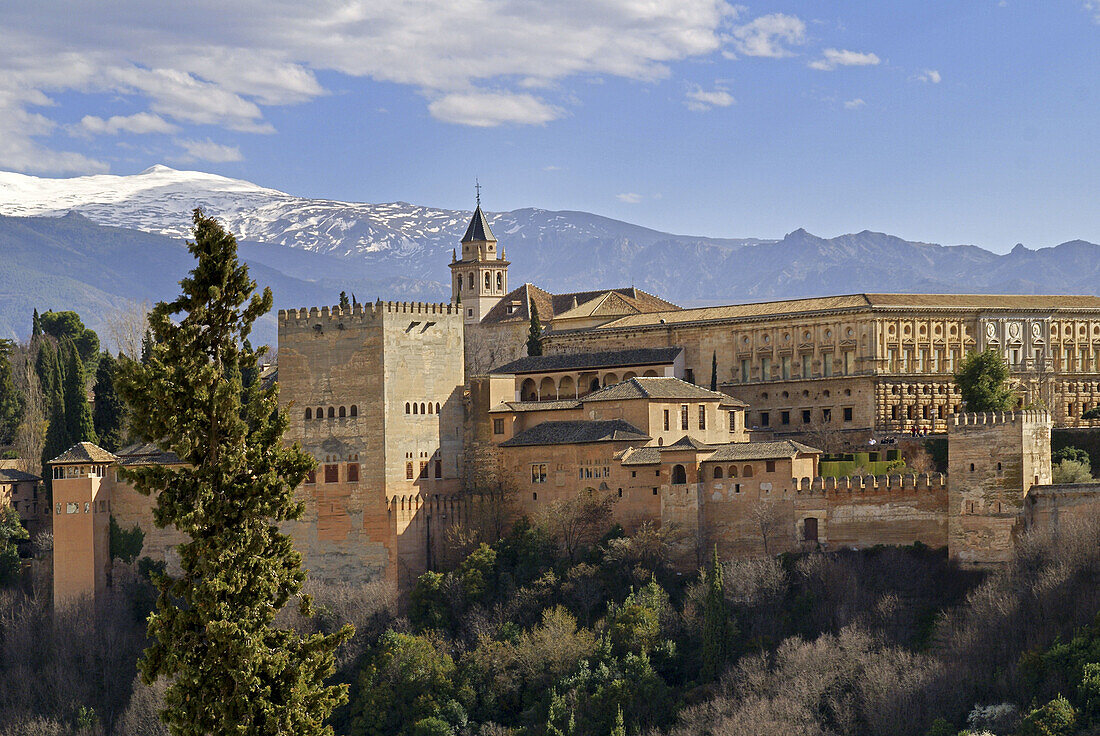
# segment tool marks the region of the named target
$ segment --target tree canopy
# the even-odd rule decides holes
[[[527,352],[528,356],[538,356],[543,354],[541,338],[542,330],[537,305],[532,301],[530,305],[531,309],[529,330],[527,340]]]
[[[1008,386],[1009,368],[1001,356],[993,348],[979,353],[972,353],[964,358],[954,376],[955,382],[968,412],[1008,411],[1014,407],[1017,397]]]

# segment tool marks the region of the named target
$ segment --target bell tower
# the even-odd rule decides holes
[[[480,206],[480,185],[478,185],[477,205],[467,229],[461,241],[462,257],[458,258],[457,253],[453,252],[450,267],[452,274],[452,303],[461,304],[465,324],[478,324],[508,291],[507,274],[509,263],[502,248],[498,253],[497,241]]]

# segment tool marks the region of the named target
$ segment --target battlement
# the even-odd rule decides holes
[[[824,497],[841,493],[886,493],[912,491],[929,491],[946,490],[948,486],[947,476],[939,473],[923,474],[853,476],[849,477],[823,477],[792,479],[792,484],[799,495],[819,496]]]
[[[378,301],[366,305],[358,304],[346,309],[337,306],[311,307],[278,311],[278,327],[307,327],[313,325],[319,325],[323,328],[327,325],[337,326],[341,324],[360,324],[379,319],[385,314],[448,315],[462,316],[460,305],[441,303]]]
[[[1050,413],[1045,410],[1022,410],[1011,412],[982,412],[953,414],[949,419],[949,426],[953,429],[961,427],[976,427],[1014,424],[1019,422],[1034,423],[1048,423],[1052,420]]]

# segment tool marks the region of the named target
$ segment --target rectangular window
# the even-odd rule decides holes
[[[781,425],[790,425],[790,410],[785,410],[781,412]]]
[[[495,418],[493,421],[493,433],[499,435],[504,433],[504,420],[501,418]]]
[[[685,381],[693,384],[695,383],[693,369],[685,369]]]
[[[831,423],[831,408],[823,408],[822,411],[822,419],[824,423]]]
[[[784,380],[789,380],[791,377],[791,360],[790,356],[781,356],[781,375]]]
[[[768,381],[772,379],[771,370],[771,359],[764,356],[761,360],[761,381]]]
[[[916,372],[924,372],[925,356],[925,352],[922,348],[916,351]]]
[[[427,478],[427,465],[428,465],[427,461],[420,461],[419,466],[419,478]]]
[[[706,430],[706,405],[699,405],[699,430]]]
[[[804,519],[803,528],[803,540],[809,542],[818,542],[818,519],[811,517]]]
[[[338,465],[334,464],[326,464],[324,467],[324,481],[326,484],[339,482],[338,473]]]
[[[853,407],[845,407],[843,410],[843,421],[848,422],[853,421]]]
[[[803,355],[801,361],[801,371],[803,379],[808,379],[812,377],[812,355]]]
[[[776,462],[773,460],[766,461],[766,466],[765,470],[769,473],[774,473],[776,469]]]
[[[729,429],[730,432],[736,432],[736,411],[728,411]]]
[[[442,463],[441,458],[437,458],[434,463],[434,477],[437,479],[442,479]]]
[[[749,360],[743,358],[740,362],[741,383],[746,383],[750,382],[750,365]]]
[[[66,504],[66,514],[74,514],[79,513],[79,504],[70,502]]]
[[[822,355],[823,373],[824,377],[829,377],[833,375],[833,357],[832,353],[825,353]]]
[[[544,464],[531,464],[531,475],[532,483],[538,484],[542,484],[546,483],[547,477],[547,464],[543,463]]]
[[[670,431],[670,410],[666,409],[663,412],[663,427],[664,431]]]
[[[770,416],[769,412],[760,412],[760,426],[764,427],[768,427],[770,424]]]
[[[898,372],[897,357],[896,351],[892,348],[887,350],[887,362],[889,371],[894,373]]]
[[[854,352],[850,351],[844,351],[844,365],[843,370],[845,375],[852,375],[854,372]]]
[[[936,373],[940,373],[941,352],[938,348],[932,351],[932,357],[931,372]]]
[[[351,483],[357,483],[359,480],[359,470],[360,468],[359,463],[349,463],[347,467],[347,480]]]
[[[406,463],[406,480],[414,480],[414,470],[413,463],[410,461]]]
[[[680,410],[681,418],[681,430],[688,430],[689,425],[688,410],[688,405],[682,405]]]
[[[811,410],[802,410],[802,423],[807,424],[811,423]]]

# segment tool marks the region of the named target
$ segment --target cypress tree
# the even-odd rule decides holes
[[[37,353],[35,357],[35,370],[43,395],[46,399],[48,408],[52,408],[51,402],[54,398],[54,392],[60,383],[56,351],[52,342],[47,339],[39,340]]]
[[[245,266],[238,261],[236,238],[197,209],[189,250],[198,263],[181,282],[182,293],[172,302],[157,304],[148,317],[153,336],[146,364],[121,358],[117,386],[131,410],[131,432],[177,454],[184,464],[177,467],[152,466],[132,469],[125,474],[139,492],[155,496],[154,521],[159,528],[174,526],[186,539],[179,547],[181,576],[158,575],[159,605],[149,620],[150,645],[139,667],[147,684],[164,675],[169,683],[162,715],[173,736],[286,733],[301,736],[331,735],[331,728],[323,724],[333,708],[346,700],[346,686],[328,686],[323,681],[334,672],[334,650],[351,636],[350,626],[332,635],[303,635],[275,624],[276,614],[293,599],[302,615],[313,616],[311,599],[301,592],[306,574],[290,537],[279,530],[279,523],[298,518],[304,509],[292,496],[315,461],[298,446],[287,447],[281,442],[289,421],[277,404],[277,387],[242,389],[241,374],[254,367],[265,350],[251,351],[243,344],[257,318],[271,310],[271,290],[258,294]]]
[[[707,587],[704,602],[703,615],[701,680],[705,682],[714,680],[721,675],[730,656],[732,640],[735,630],[725,598],[723,575],[716,544],[710,564],[706,572],[705,578]]]
[[[39,337],[43,334],[40,317],[37,309],[34,309],[32,319],[32,331],[31,335],[32,341]]]
[[[93,414],[93,425],[100,446],[111,452],[117,452],[122,445],[125,407],[117,392],[115,385],[116,359],[106,350],[99,360],[94,388],[95,399]]]
[[[0,446],[9,444],[13,441],[23,414],[23,401],[14,384],[10,358],[12,354],[13,342],[6,339],[0,339]]]
[[[715,350],[712,355],[712,372],[710,386],[710,391],[717,391],[717,356]]]
[[[615,722],[611,731],[611,736],[626,736],[626,731],[623,712],[620,704],[617,710]]]
[[[339,305],[342,310],[346,310],[350,309],[351,305],[350,301],[346,292],[341,290],[339,297]]]
[[[96,435],[87,393],[87,382],[83,361],[76,347],[68,340],[64,340],[61,351],[65,358],[65,372],[63,386],[64,413],[70,445],[80,442],[96,442]]]
[[[530,356],[538,356],[543,354],[542,350],[541,337],[542,328],[540,323],[537,305],[530,301],[531,311],[529,332],[527,340],[527,354]]]

